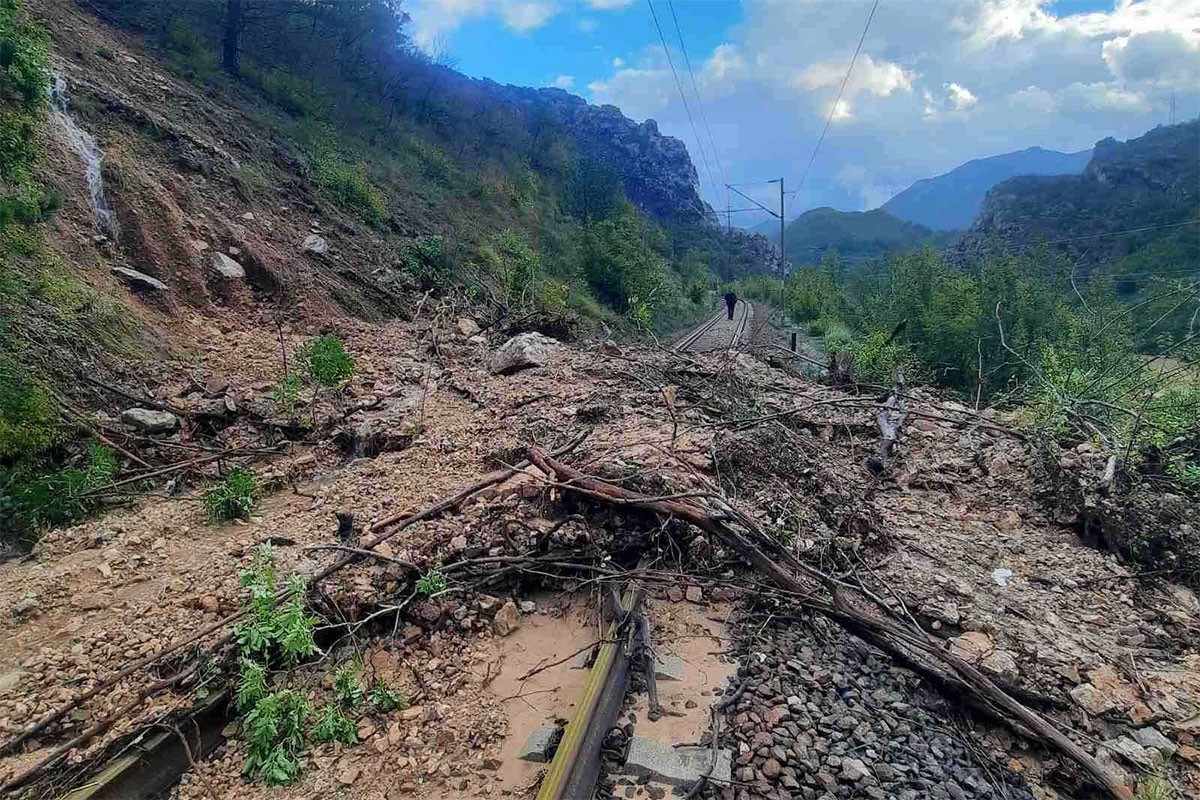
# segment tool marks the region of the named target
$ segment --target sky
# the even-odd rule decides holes
[[[788,190],[787,217],[824,205],[846,210],[873,209],[916,180],[945,172],[968,160],[1035,146],[1067,151],[1086,150],[1102,137],[1131,138],[1170,120],[1172,97],[1177,121],[1200,116],[1200,0],[880,0],[848,80],[846,72],[876,0],[405,0],[412,36],[428,52],[446,56],[465,74],[518,85],[561,87],[594,103],[617,105],[633,120],[656,119],[661,131],[684,141],[700,175],[702,194],[716,210],[752,206],[723,187],[782,177]],[[778,205],[778,185],[760,184],[739,187],[761,203]],[[764,212],[740,213],[733,223],[749,226],[769,218]]]

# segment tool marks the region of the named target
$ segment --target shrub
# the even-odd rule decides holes
[[[234,466],[226,473],[225,477],[210,487],[204,495],[204,507],[210,520],[219,522],[237,519],[247,519],[257,506],[259,489],[255,474],[251,471]]]
[[[360,681],[360,666],[357,661],[353,661],[336,670],[333,686],[335,695],[342,704],[351,709],[357,708],[362,702],[365,696]]]
[[[544,311],[553,314],[561,313],[566,309],[570,288],[565,282],[554,280],[544,280],[539,286],[539,304]]]
[[[443,237],[435,235],[419,237],[406,243],[401,254],[401,262],[404,270],[416,279],[422,289],[429,289],[448,285],[453,277],[453,268],[445,251]]]
[[[889,341],[890,332],[876,331],[851,345],[850,350],[853,355],[854,372],[857,376],[868,381],[881,384],[890,384],[897,369],[909,369],[914,364],[911,354],[903,344],[894,340]]]
[[[271,395],[277,411],[280,415],[289,419],[294,416],[301,403],[300,394],[301,382],[297,375],[292,374],[280,380],[271,390]]]
[[[298,359],[307,365],[310,377],[318,384],[326,386],[335,386],[355,373],[355,364],[353,359],[347,352],[342,342],[336,336],[326,335],[317,338],[305,344],[298,353]]]
[[[368,693],[368,700],[377,711],[384,713],[407,707],[406,698],[400,693],[392,689],[380,680],[377,679]]]
[[[0,458],[11,458],[23,455],[41,453],[56,443],[62,434],[59,422],[57,405],[47,387],[33,376],[12,356],[0,352]]]
[[[430,596],[445,591],[448,586],[447,578],[437,570],[432,570],[420,576],[416,584],[416,589],[418,593],[426,596]]]
[[[37,530],[46,527],[71,524],[83,518],[95,508],[98,500],[97,490],[109,483],[118,470],[118,464],[111,450],[94,442],[89,442],[81,466],[43,472],[25,461],[8,470],[0,469],[0,522],[6,522],[5,533],[14,533],[13,542],[30,541]]]
[[[327,703],[324,708],[319,720],[313,729],[313,737],[320,742],[341,742],[347,744],[354,744],[358,741],[356,725],[342,710],[332,703]]]

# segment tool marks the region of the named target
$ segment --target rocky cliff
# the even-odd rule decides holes
[[[1080,257],[1086,251],[1086,264],[1094,264],[1105,258],[1126,255],[1187,224],[1200,214],[1200,120],[1178,125],[1159,127],[1142,136],[1121,143],[1111,138],[1098,142],[1087,166],[1079,176],[1023,176],[1004,181],[989,191],[970,233],[974,243],[995,236],[1016,246],[1044,240]]]

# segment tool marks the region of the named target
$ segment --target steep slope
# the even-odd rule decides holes
[[[785,234],[788,260],[794,264],[812,263],[818,261],[827,253],[836,251],[839,256],[852,261],[863,261],[882,257],[893,252],[916,249],[928,244],[937,247],[945,246],[953,237],[953,233],[935,232],[922,226],[903,221],[882,210],[859,212],[845,212],[826,207],[810,210],[788,224]]]
[[[1122,142],[1109,138],[1097,143],[1092,158],[1080,176],[1024,176],[1004,181],[988,192],[968,242],[977,246],[988,237],[996,237],[1017,247],[1040,241],[1050,242],[1080,258],[1085,269],[1105,261],[1130,256],[1164,239],[1176,239],[1190,250],[1166,257],[1175,264],[1160,262],[1152,268],[1195,268],[1196,227],[1188,224],[1200,218],[1200,120],[1172,126],[1161,126],[1138,138]]]
[[[999,182],[1020,175],[1077,175],[1087,165],[1091,151],[1068,153],[1033,147],[1023,150],[970,161],[944,174],[918,181],[883,204],[881,209],[898,218],[936,230],[965,230],[972,224],[988,191]]]

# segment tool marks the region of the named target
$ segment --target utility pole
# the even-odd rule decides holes
[[[779,183],[780,188],[779,199],[780,204],[779,209],[780,235],[780,277],[781,281],[786,277],[786,257],[785,234],[784,197],[784,180],[781,176]]]
[[[1176,99],[1175,94],[1176,93],[1172,92],[1170,103],[1170,125],[1174,125],[1176,121]]]

